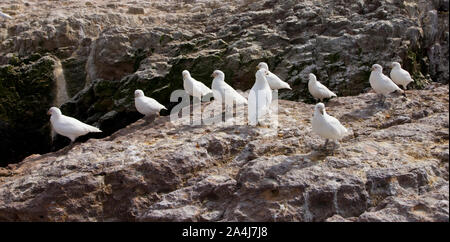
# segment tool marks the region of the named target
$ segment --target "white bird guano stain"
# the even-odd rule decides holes
[[[92,82],[92,80],[94,80],[97,78],[95,62],[96,45],[96,41],[92,41],[91,45],[90,46],[90,52],[85,66],[85,70],[87,74],[86,76],[85,87],[85,88],[89,86]]]
[[[54,78],[55,76],[56,86],[56,93],[55,98],[53,104],[54,106],[59,107],[66,102],[69,98],[66,87],[66,83],[61,62],[59,59],[55,58],[55,64],[53,72]],[[56,136],[56,132],[55,132],[52,127],[52,131],[51,133],[52,141]]]
[[[56,80],[56,97],[54,101],[54,106],[59,107],[69,99],[69,98],[66,87],[66,81],[64,76],[63,69],[61,63],[59,59],[56,59],[56,62],[54,67],[53,74]]]

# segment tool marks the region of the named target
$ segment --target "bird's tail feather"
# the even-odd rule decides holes
[[[87,126],[87,127],[90,133],[91,132],[103,132],[101,130],[96,127],[92,126]]]

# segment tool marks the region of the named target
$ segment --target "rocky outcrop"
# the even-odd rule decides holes
[[[293,87],[293,91],[285,90],[280,92],[280,97],[290,100],[312,102],[306,87],[308,73],[312,72],[338,96],[355,95],[368,90],[369,67],[374,63],[380,63],[388,73],[388,62],[400,61],[404,67],[412,73],[415,83],[410,87],[421,88],[429,81],[448,83],[448,0],[409,0],[405,1],[371,0],[336,1],[332,0],[302,1],[267,0],[263,1],[147,1],[39,1],[35,0],[21,1],[6,0],[0,3],[1,10],[11,15],[15,19],[2,22],[0,30],[0,64],[6,64],[16,57],[25,58],[38,52],[41,56],[51,55],[61,60],[69,100],[61,107],[64,113],[100,127],[106,136],[138,119],[132,96],[134,89],[139,88],[165,105],[170,107],[176,104],[169,102],[169,95],[173,90],[182,88],[180,72],[184,69],[189,69],[195,78],[209,85],[212,81],[210,75],[215,68],[225,71],[227,81],[237,89],[247,90],[253,85],[255,68],[259,61],[266,61],[272,70]],[[41,153],[50,151],[44,148]]]
[[[333,99],[326,104],[328,113],[336,117],[351,131],[336,150],[321,147],[324,141],[311,132],[312,104],[279,100],[278,127],[273,120],[264,126],[253,127],[231,123],[241,120],[240,115],[226,123],[192,126],[170,121],[169,116],[159,117],[154,120],[140,120],[103,139],[91,139],[52,153],[31,156],[19,163],[0,169],[0,221],[449,221],[448,173],[449,111],[448,85],[432,84],[421,90],[408,91],[407,97],[395,96],[388,98],[386,106],[378,104],[376,95],[371,93]]]

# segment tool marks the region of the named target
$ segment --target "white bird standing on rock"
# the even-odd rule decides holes
[[[401,68],[401,67],[400,63],[396,62],[392,62],[391,65],[392,68],[390,74],[391,79],[398,85],[399,85],[403,86],[404,90],[406,90],[408,84],[414,81],[411,77],[410,73],[407,71]]]
[[[138,112],[146,116],[150,115],[155,114],[159,115],[159,113],[161,109],[166,109],[167,111],[167,108],[154,99],[149,97],[145,96],[143,91],[139,89],[137,91],[136,89],[134,93],[135,97],[135,106]]]
[[[270,106],[272,99],[272,91],[270,87],[266,78],[268,70],[266,69],[259,69],[255,75],[256,79],[255,83],[251,89],[249,93],[248,100],[248,120],[250,125],[257,125],[259,120],[270,111]]]
[[[51,115],[50,121],[52,126],[56,133],[68,137],[72,143],[80,136],[85,135],[91,132],[102,132],[101,130],[93,126],[84,123],[74,118],[63,115],[59,108],[55,107],[51,107],[47,113],[49,115]]]
[[[13,18],[9,15],[0,11],[0,17],[7,19],[11,19]]]
[[[288,89],[292,90],[292,89],[289,84],[283,81],[277,76],[271,72],[269,70],[267,63],[263,62],[260,62],[257,66],[258,69],[263,69],[267,70],[266,78],[271,89],[273,90],[284,89]]]
[[[308,88],[309,91],[312,96],[316,99],[320,99],[320,101],[321,101],[326,98],[337,97],[337,95],[331,91],[325,86],[319,82],[314,74],[310,73],[309,75]]]
[[[189,95],[199,97],[199,98],[213,92],[206,85],[201,82],[198,81],[191,77],[189,71],[185,70],[182,72],[183,80],[183,85],[184,89]]]
[[[241,95],[234,89],[228,84],[224,81],[225,75],[222,71],[218,70],[215,70],[212,74],[211,76],[214,77],[211,87],[213,92],[214,98],[216,100],[221,100],[223,104],[224,102],[225,104],[225,100],[234,101],[238,104],[247,104],[247,99]]]
[[[321,137],[326,139],[324,146],[325,148],[330,138],[335,144],[347,134],[348,130],[335,118],[327,114],[325,110],[325,104],[321,103],[316,104],[312,121],[312,130]]]
[[[404,94],[403,90],[402,90],[388,77],[382,73],[382,67],[378,64],[374,64],[371,69],[372,70],[370,75],[369,80],[371,86],[377,94],[381,94],[382,96],[382,101],[384,101],[383,97],[386,98],[389,94],[393,92],[398,91]]]

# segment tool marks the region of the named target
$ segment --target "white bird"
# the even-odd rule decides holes
[[[214,77],[211,87],[214,97],[215,100],[221,100],[223,104],[226,101],[233,101],[237,103],[235,104],[247,104],[247,99],[240,94],[228,84],[224,81],[225,75],[222,71],[218,70],[215,70],[212,74],[211,76]]]
[[[159,115],[160,110],[162,109],[166,109],[167,111],[167,108],[159,103],[159,102],[152,98],[148,97],[145,96],[143,91],[139,89],[135,91],[135,106],[138,112],[146,116],[150,115],[155,114]]]
[[[414,81],[411,77],[410,73],[407,71],[401,68],[401,67],[400,63],[396,62],[392,62],[391,65],[392,68],[390,74],[391,79],[398,85],[399,85],[403,86],[404,90],[406,90],[408,84]]]
[[[325,110],[325,105],[322,103],[316,103],[314,113],[312,121],[312,128],[313,132],[326,139],[324,146],[327,146],[328,140],[332,140],[335,144],[347,134],[348,130],[335,118],[327,114]]]
[[[0,11],[0,17],[7,19],[11,19],[13,18],[9,15]]]
[[[391,79],[382,73],[382,67],[378,64],[374,64],[371,69],[372,70],[370,75],[369,80],[371,86],[377,94],[381,94],[385,99],[390,93],[397,91],[404,93]],[[384,101],[383,98],[382,101]]]
[[[263,62],[260,62],[257,67],[259,69],[263,69],[267,70],[266,78],[271,89],[273,90],[284,89],[288,89],[292,90],[292,89],[289,84],[283,81],[277,76],[271,72],[269,70],[267,63]]]
[[[325,86],[319,82],[314,74],[310,73],[309,75],[308,88],[309,91],[312,96],[316,99],[320,99],[320,101],[321,101],[326,98],[337,97],[337,95],[331,91]]]
[[[206,85],[201,82],[198,81],[191,77],[189,71],[185,70],[182,72],[183,80],[183,85],[184,89],[189,95],[199,97],[199,98],[213,92]]]
[[[77,137],[84,135],[91,132],[102,132],[101,130],[93,126],[84,123],[74,118],[63,115],[59,108],[55,107],[51,107],[47,113],[49,115],[51,115],[50,121],[52,126],[56,133],[68,137],[71,141],[72,144],[75,141]]]
[[[266,78],[268,70],[264,69],[259,69],[255,75],[256,79],[255,83],[251,89],[249,93],[248,100],[248,119],[250,125],[256,125],[261,118],[269,112],[270,105],[272,100],[272,91],[270,87]]]

